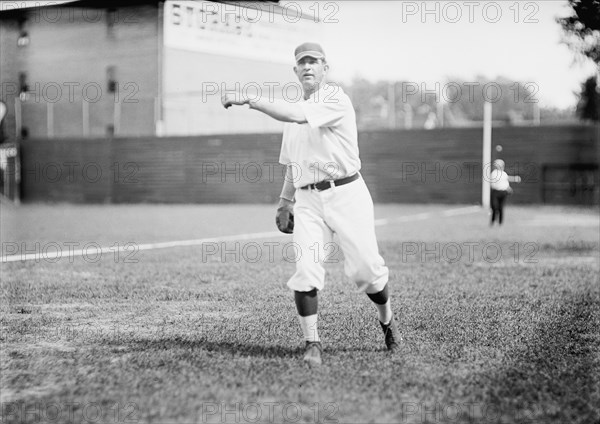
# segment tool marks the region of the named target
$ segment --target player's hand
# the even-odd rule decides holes
[[[235,92],[227,91],[222,94],[222,104],[226,109],[233,105],[243,105],[248,103],[248,99],[244,99],[240,92]]]
[[[277,211],[276,218],[276,224],[278,229],[282,232],[288,234],[292,234],[294,227],[294,217],[293,210],[294,202],[284,199],[280,199]]]

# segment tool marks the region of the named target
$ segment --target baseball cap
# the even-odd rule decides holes
[[[305,42],[296,48],[294,53],[296,62],[304,57],[309,56],[318,59],[325,59],[325,54],[322,48],[318,43],[310,42]]]

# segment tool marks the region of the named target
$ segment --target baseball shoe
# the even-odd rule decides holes
[[[309,366],[319,367],[322,363],[321,356],[322,351],[322,347],[320,342],[312,342],[306,341],[305,352],[303,359]]]
[[[380,320],[380,324],[384,333],[385,339],[385,343],[389,351],[393,353],[400,350],[400,344],[403,341],[402,336],[399,331],[396,324],[395,318],[393,316],[389,324],[383,324]]]

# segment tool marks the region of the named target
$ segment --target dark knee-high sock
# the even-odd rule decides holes
[[[380,321],[385,324],[388,324],[392,318],[392,313],[390,301],[389,296],[388,286],[387,283],[382,291],[375,293],[367,293],[367,295],[375,305],[377,308]]]
[[[305,292],[294,291],[295,302],[299,317],[300,324],[306,341],[319,341],[317,325],[318,298],[316,289],[311,290],[313,291]]]

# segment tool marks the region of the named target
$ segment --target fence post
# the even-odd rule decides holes
[[[389,82],[388,85],[388,126],[391,130],[396,128],[396,113],[395,102],[396,104],[395,95],[395,85],[393,82]]]
[[[53,138],[54,136],[54,103],[50,102],[47,102],[47,134],[48,138]]]
[[[15,138],[18,139],[21,137],[22,131],[22,109],[21,100],[18,96],[15,99],[15,132],[16,130]]]
[[[119,135],[120,131],[121,115],[121,105],[119,101],[115,99],[114,108],[113,120],[114,136],[115,136]]]
[[[90,133],[89,114],[89,104],[84,97],[83,99],[82,97],[82,126],[83,136],[85,137],[89,137]]]
[[[482,165],[482,205],[485,209],[490,207],[490,195],[491,189],[490,185],[491,159],[492,124],[492,103],[486,101],[484,104],[484,121]]]

